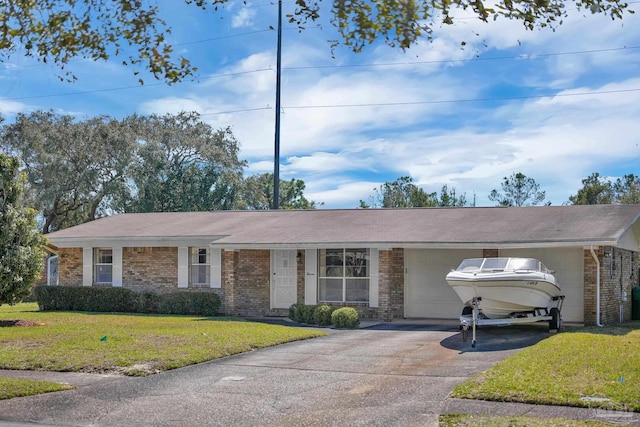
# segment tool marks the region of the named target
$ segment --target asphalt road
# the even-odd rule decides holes
[[[439,413],[456,409],[446,397],[455,385],[484,370],[511,354],[548,336],[546,327],[491,328],[482,332],[474,349],[462,341],[456,324],[429,324],[415,322],[402,324],[384,324],[358,330],[332,331],[329,336],[277,346],[142,378],[76,375],[75,380],[69,375],[69,382],[77,382],[79,389],[0,401],[0,425],[31,424],[77,426],[397,426],[436,426]],[[460,407],[465,402],[453,402]]]

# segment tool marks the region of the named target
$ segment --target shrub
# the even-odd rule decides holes
[[[321,326],[330,326],[332,323],[331,317],[334,310],[334,308],[325,304],[316,306],[314,313],[314,323],[315,323]]]
[[[315,308],[316,310],[316,305],[302,305],[301,310],[302,323],[313,324],[315,324],[314,316]]]
[[[288,318],[294,321],[296,321],[296,317],[297,315],[296,313],[299,308],[300,304],[294,303],[289,307]]]
[[[218,295],[208,292],[190,292],[178,291],[165,294],[157,294],[150,292],[139,293],[126,288],[110,288],[51,286],[37,286],[34,291],[40,310],[59,310],[101,312],[126,312],[214,316],[220,308],[220,300]]]
[[[354,329],[359,326],[359,316],[358,311],[351,307],[343,307],[334,311],[331,315],[331,321],[334,326],[338,328],[343,328]]]

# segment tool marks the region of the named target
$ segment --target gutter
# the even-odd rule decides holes
[[[590,246],[590,251],[593,258],[596,263],[597,267],[597,275],[596,286],[597,284],[596,293],[596,324],[599,328],[605,326],[601,324],[600,299],[600,263],[598,258],[594,250],[593,245]]]

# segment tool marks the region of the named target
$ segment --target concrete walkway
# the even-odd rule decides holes
[[[475,350],[462,341],[456,324],[438,324],[407,322],[403,324],[370,324],[367,328],[350,331],[331,330],[329,336],[260,350],[142,378],[81,374],[0,372],[0,376],[28,376],[70,383],[80,387],[74,390],[0,401],[0,425],[22,425],[26,423],[73,426],[180,426],[185,425],[238,426],[437,426],[440,413],[531,414],[545,416],[607,420],[605,412],[585,409],[506,404],[448,399],[448,394],[455,385],[486,369],[511,354],[548,336],[546,329],[533,327],[499,328],[484,331]],[[640,425],[637,414],[622,419],[629,424]]]

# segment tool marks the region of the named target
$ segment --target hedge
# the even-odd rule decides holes
[[[210,292],[187,292],[179,291],[162,294],[150,292],[138,292],[125,288],[70,287],[66,286],[37,286],[34,290],[36,300],[41,311],[73,311],[141,313],[197,315],[212,316],[217,314],[221,303],[218,295]]]
[[[337,309],[326,304],[316,305],[292,304],[289,309],[289,313],[288,317],[295,322],[324,326],[333,326],[337,328],[349,328],[353,329],[359,327],[359,313],[353,307],[345,307]]]

